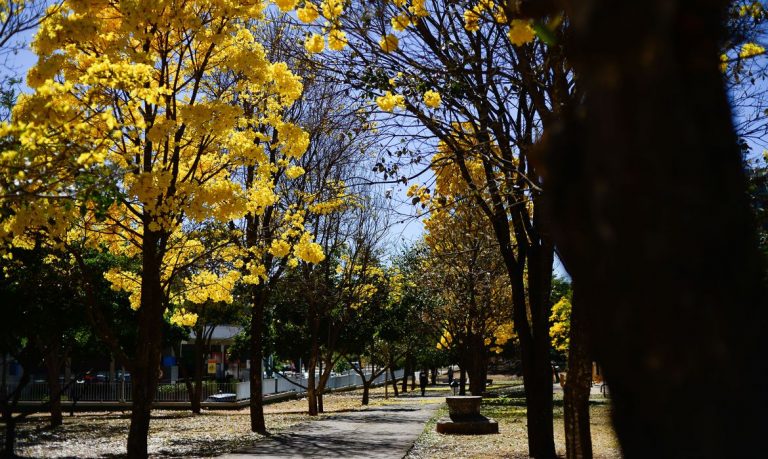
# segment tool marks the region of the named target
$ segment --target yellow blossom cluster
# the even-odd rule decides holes
[[[173,311],[168,320],[169,323],[180,327],[193,327],[197,322],[199,315],[193,312],[190,312],[183,308],[181,308]]]
[[[386,91],[384,95],[376,97],[375,101],[379,108],[383,111],[387,112],[391,112],[397,108],[401,108],[401,109],[405,107],[405,100],[403,95],[395,94],[390,91]]]
[[[563,352],[567,351],[569,346],[570,328],[570,321],[572,306],[569,297],[562,297],[552,308],[552,313],[549,319],[551,324],[549,332],[553,348],[558,351]]]
[[[535,32],[532,26],[531,20],[513,19],[510,24],[507,36],[513,45],[518,46],[528,43],[534,40],[535,36]]]
[[[438,108],[441,104],[442,101],[440,93],[432,90],[428,90],[424,93],[423,98],[424,102],[427,107],[434,109]]]
[[[741,48],[739,52],[739,57],[743,59],[765,54],[766,51],[764,47],[758,44],[754,43],[745,43]]]
[[[310,2],[306,2],[304,7],[296,10],[297,16],[302,22],[307,23],[312,23],[318,18],[319,14],[318,9],[316,5]]]
[[[304,42],[304,48],[311,54],[322,52],[325,47],[325,42],[323,36],[319,34],[312,34],[308,35]]]
[[[379,39],[379,44],[381,48],[384,52],[389,53],[393,52],[398,49],[399,43],[399,39],[395,35],[391,34],[386,34]]]

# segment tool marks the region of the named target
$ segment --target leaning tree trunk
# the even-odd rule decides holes
[[[722,74],[718,68],[727,0],[619,2],[608,0],[588,0],[565,3],[573,32],[568,52],[585,93],[585,104],[545,134],[548,166],[547,188],[559,246],[587,309],[593,348],[611,392],[615,428],[625,457],[752,457],[764,448],[764,436],[768,429],[768,389],[764,370],[767,341],[761,337],[767,327],[764,261],[757,249],[756,236],[746,192],[746,183]]]
[[[591,372],[592,368],[590,354],[588,347],[587,325],[584,320],[584,310],[577,291],[578,287],[574,283],[574,297],[572,303],[570,336],[569,334],[568,373],[564,388],[564,421],[566,445],[566,454],[568,459],[590,459],[592,455],[592,448],[589,413],[589,400],[591,384]]]
[[[158,376],[161,360],[164,303],[160,277],[161,257],[159,247],[160,239],[159,234],[146,229],[143,242],[144,250],[142,264],[141,304],[137,314],[138,328],[135,357],[132,372],[132,407],[130,427],[127,443],[127,454],[129,458],[147,458],[147,445],[152,405],[158,385]]]
[[[394,397],[398,397],[399,395],[397,381],[396,376],[395,378],[394,362],[390,362],[390,371],[391,379],[390,379],[392,387],[393,387]]]

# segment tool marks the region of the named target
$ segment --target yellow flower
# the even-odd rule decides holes
[[[441,104],[441,96],[437,91],[429,90],[424,93],[423,98],[424,102],[426,106],[433,109],[438,108]]]
[[[480,17],[479,13],[472,9],[464,10],[463,16],[464,20],[464,27],[466,31],[473,32],[477,32],[480,28],[479,21]]]
[[[724,73],[727,71],[728,67],[728,62],[729,58],[728,58],[727,54],[721,54],[720,59],[720,70]]]
[[[287,12],[292,10],[295,8],[297,0],[273,0],[274,2],[279,8],[282,12]]]
[[[307,37],[304,43],[305,49],[310,53],[318,53],[323,50],[325,45],[323,36],[316,34],[312,34],[311,36]]]
[[[298,19],[305,23],[310,23],[316,20],[319,14],[317,7],[312,3],[307,2],[304,8],[300,8],[296,10]]]
[[[376,102],[378,106],[382,111],[391,112],[396,108],[404,108],[405,99],[403,95],[397,95],[392,93],[391,91],[387,91],[384,95],[376,98]]]
[[[527,20],[515,19],[511,21],[510,28],[508,32],[508,37],[514,46],[519,46],[531,42],[535,37],[535,33],[531,25],[531,21]]]
[[[739,57],[743,59],[752,57],[766,53],[765,52],[765,48],[755,43],[745,43],[742,47],[739,53]]]
[[[402,13],[398,15],[391,18],[391,22],[393,29],[400,32],[404,31],[410,24],[410,20],[407,14]]]
[[[298,166],[292,166],[288,168],[287,168],[285,173],[288,178],[290,179],[294,179],[304,174],[306,172],[305,171],[302,167]]]
[[[346,47],[348,43],[345,32],[335,28],[330,31],[328,38],[328,44],[330,49],[335,51],[339,51]]]
[[[392,52],[397,49],[399,45],[399,41],[397,37],[391,34],[388,34],[381,37],[379,43],[381,47],[384,52],[388,53]]]
[[[290,245],[287,241],[283,240],[273,240],[269,248],[269,252],[276,257],[284,257],[289,254],[290,250]]]
[[[333,20],[339,17],[343,11],[343,0],[324,0],[321,4],[322,12],[326,19]]]

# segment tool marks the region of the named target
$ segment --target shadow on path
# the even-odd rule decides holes
[[[313,457],[401,458],[406,454],[423,430],[425,424],[440,405],[441,399],[436,399],[434,403],[403,404],[375,407],[361,411],[346,413],[296,426],[293,431],[274,435],[249,448],[223,457],[230,458],[261,457],[286,458]]]

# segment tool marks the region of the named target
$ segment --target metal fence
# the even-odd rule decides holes
[[[70,384],[68,388],[62,390],[62,400],[67,401],[112,402],[122,401],[131,402],[131,382],[85,382]],[[250,381],[222,383],[210,381],[203,381],[202,402],[213,396],[221,397],[223,401],[245,400],[250,398]],[[262,383],[262,396],[282,393],[293,392],[300,394],[306,393],[307,379],[303,377],[291,378],[279,376],[273,378],[263,378]],[[159,384],[155,398],[156,402],[189,402],[189,393],[185,383]],[[26,385],[22,390],[19,401],[47,401],[50,397],[50,390],[47,382],[34,382]],[[326,389],[339,389],[349,387],[362,386],[362,378],[356,372],[342,375],[331,376],[326,384]],[[377,385],[384,383],[386,377],[382,374],[373,382]],[[397,370],[395,374],[396,378],[402,378],[404,370]],[[7,390],[8,395],[16,388],[8,385]]]

